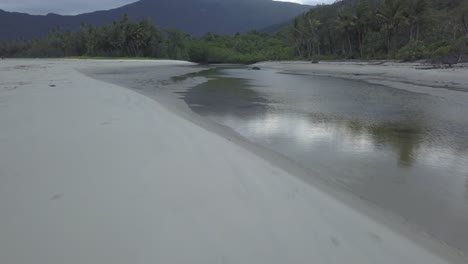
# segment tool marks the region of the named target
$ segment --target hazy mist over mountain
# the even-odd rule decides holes
[[[289,21],[296,16],[310,9],[311,6],[288,2],[283,2],[267,0],[142,0],[116,8],[71,16],[67,15],[60,15],[50,12],[46,15],[32,15],[21,13],[0,11],[0,39],[11,39],[36,37],[45,35],[53,29],[58,27],[63,29],[77,30],[82,23],[97,25],[109,23],[119,19],[126,14],[132,19],[140,19],[149,18],[161,28],[182,30],[192,35],[198,36],[210,32],[224,34],[231,34],[244,32],[255,29],[259,30]],[[23,0],[19,1],[9,0],[2,0],[0,7],[8,6],[12,8],[21,9],[21,3],[25,9],[27,2],[32,3],[28,8],[38,11],[54,7],[65,8],[69,11],[61,10],[65,13],[70,13],[73,9],[78,10],[85,2],[96,3],[96,8],[106,3],[110,5],[122,4],[130,0],[80,1],[81,5],[75,5],[79,0],[53,0],[38,3],[34,0],[35,5],[32,5],[33,0]]]
[[[93,0],[44,0],[46,1],[38,0],[2,0],[0,3],[0,9],[11,12],[19,12],[38,15],[43,15],[51,13],[66,15],[73,15],[100,10],[106,10],[123,6],[124,5],[136,2],[135,0],[101,0],[97,1]],[[336,0],[279,0],[285,2],[293,2],[301,4],[313,5],[323,3],[331,3]],[[217,1],[233,1],[231,0],[214,0]],[[185,0],[189,2],[193,0]]]

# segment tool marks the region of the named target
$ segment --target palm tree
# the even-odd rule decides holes
[[[468,2],[465,1],[462,5],[460,9],[461,15],[461,21],[465,34],[466,37],[468,37]]]
[[[408,4],[407,15],[408,21],[410,25],[410,40],[414,40],[419,41],[420,31],[421,25],[428,20],[428,11],[430,7],[430,4],[428,0],[410,0]]]
[[[96,39],[97,33],[97,29],[91,24],[82,24],[82,30],[84,31],[86,43],[86,55],[91,56],[95,55],[97,43]]]
[[[402,0],[384,0],[383,4],[377,11],[377,17],[381,19],[381,20],[384,25],[387,36],[387,51],[389,55],[392,50],[392,43],[393,37],[398,31],[399,25],[405,20],[404,11],[404,6]]]
[[[293,43],[296,53],[299,57],[302,57],[303,56],[302,51],[302,46],[303,42],[304,34],[302,27],[302,24],[299,18],[295,18],[292,25],[291,36],[292,39],[294,43]]]
[[[141,48],[146,44],[144,38],[145,37],[143,28],[139,25],[135,23],[131,23],[128,27],[125,43],[126,43],[125,48],[126,46],[127,54],[131,56],[136,56],[141,55]]]
[[[371,19],[371,9],[368,0],[360,0],[356,6],[356,27],[358,35],[358,37],[359,49],[361,58],[363,57],[364,41],[369,28],[369,26]]]
[[[320,46],[318,36],[318,28],[321,24],[320,20],[316,18],[316,15],[315,10],[311,10],[304,15],[304,19],[306,22],[306,27],[305,31],[307,47],[308,57],[315,56],[315,47],[317,44],[317,54],[320,55]]]
[[[168,54],[170,58],[175,59],[187,59],[186,47],[188,38],[189,36],[185,33],[181,31],[175,30],[170,30],[167,32],[168,50]]]
[[[338,11],[338,17],[336,21],[338,29],[342,31],[343,32],[349,47],[348,52],[349,56],[353,54],[353,50],[351,36],[356,27],[356,22],[357,18],[356,17],[353,13],[351,9],[347,8],[340,8]],[[343,52],[346,54],[344,46],[344,42],[343,45]]]

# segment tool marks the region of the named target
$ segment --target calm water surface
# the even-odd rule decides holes
[[[468,92],[447,90],[447,96],[433,96],[422,92],[418,93],[355,81],[313,76],[281,73],[273,70],[252,71],[245,69],[221,68],[202,72],[203,76],[209,77],[210,81],[185,92],[182,97],[195,112],[233,129],[248,139],[286,156],[311,170],[311,177],[321,177],[334,182],[365,199],[404,218],[411,223],[421,227],[428,233],[468,254],[468,105]]]

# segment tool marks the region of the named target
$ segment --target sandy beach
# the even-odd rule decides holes
[[[467,263],[466,258],[438,242],[391,220],[354,198],[305,182],[290,170],[278,165],[284,163],[273,155],[266,157],[223,135],[222,131],[204,127],[188,113],[183,114],[134,90],[88,77],[82,72],[126,68],[161,67],[156,81],[167,82],[173,77],[201,70],[192,63],[177,61],[9,60],[1,60],[0,65],[0,253],[2,262],[12,264],[37,263],[41,264],[82,263],[357,263],[434,263]],[[424,92],[437,94],[441,88],[456,92],[467,87],[466,69],[447,69],[419,70],[417,65],[374,65],[323,63],[316,65],[294,62],[264,62],[258,66],[305,74],[318,74],[357,79],[418,91],[424,86]]]

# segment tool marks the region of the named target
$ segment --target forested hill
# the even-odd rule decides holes
[[[62,57],[67,56],[142,57],[182,59],[206,63],[247,63],[265,60],[285,60],[296,59],[313,60],[336,59],[398,59],[407,61],[423,59],[451,65],[461,60],[468,61],[468,0],[343,0],[330,5],[322,5],[314,7],[291,20],[275,32],[267,33],[252,31],[241,34],[221,34],[209,33],[202,36],[191,36],[181,31],[167,30],[149,20],[134,20],[124,15],[114,22],[101,26],[85,24],[75,31],[54,30],[46,38],[0,42],[0,57]],[[248,0],[261,5],[268,0]],[[249,15],[238,16],[238,22]],[[232,4],[236,0],[224,0]]]
[[[468,0],[343,0],[331,5],[318,6],[296,18],[286,30],[288,37],[296,56],[309,58],[320,57],[358,59],[385,58],[399,58],[409,60],[427,58],[449,58],[453,61],[462,59],[467,61],[468,50]]]
[[[107,24],[119,19],[126,13],[131,19],[138,20],[148,17],[161,28],[181,30],[197,37],[207,32],[212,32],[222,34],[231,34],[256,29],[262,29],[276,24],[283,23],[308,10],[310,6],[284,2],[275,2],[271,0],[150,0],[140,0],[140,1],[114,9],[106,11],[101,11],[73,16],[65,16],[53,14],[42,16],[0,11],[0,39],[6,40],[44,36],[54,28],[59,27],[66,29],[77,30],[82,23],[97,25]]]

